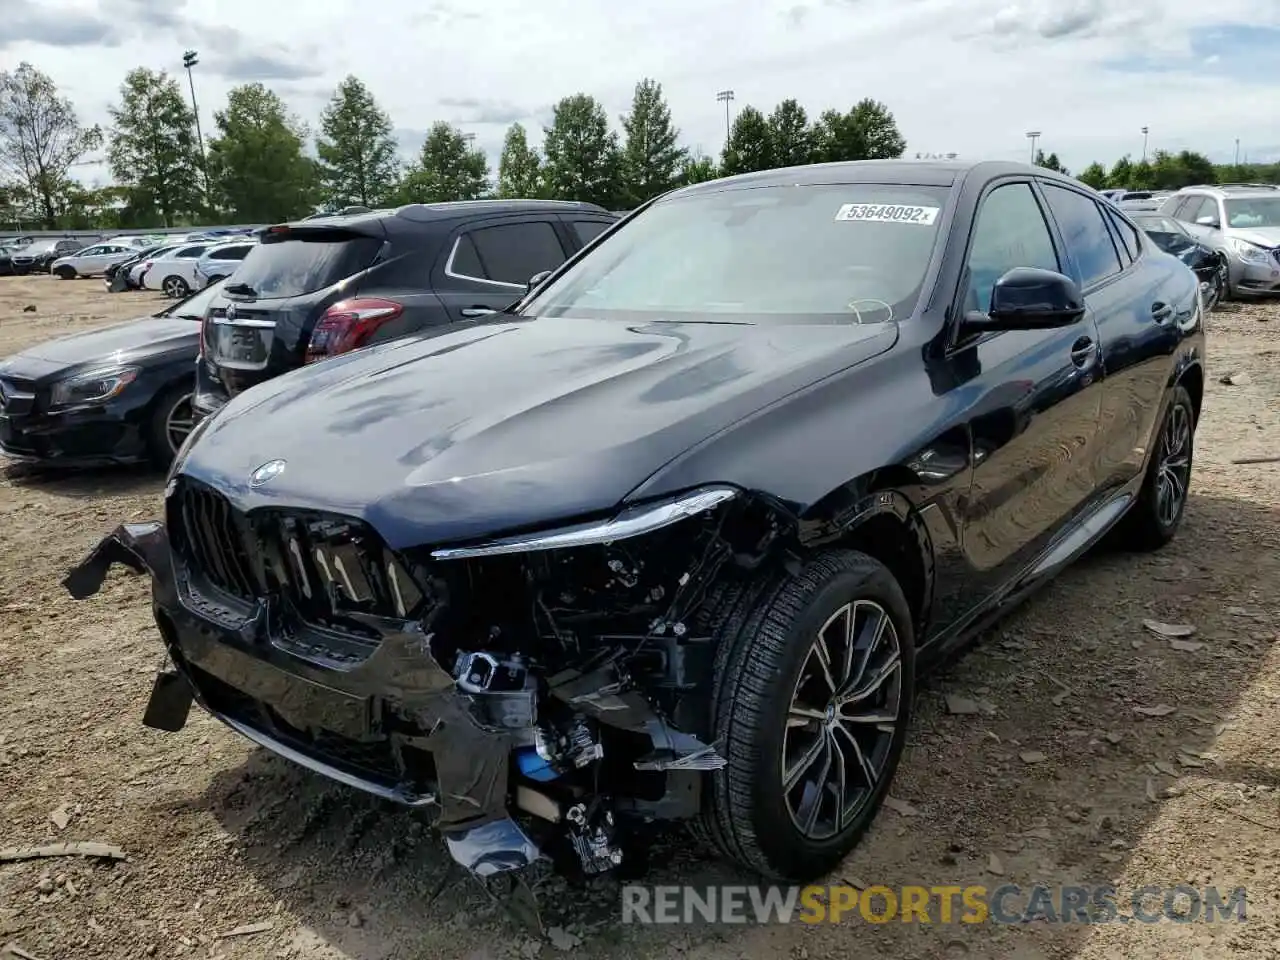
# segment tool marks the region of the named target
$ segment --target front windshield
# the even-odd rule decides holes
[[[1280,196],[1263,198],[1231,199],[1224,201],[1228,225],[1234,228],[1269,228],[1280,227]]]
[[[604,238],[593,251],[523,306],[524,316],[756,323],[801,322],[867,322],[906,318],[914,310],[932,256],[949,188],[876,184],[843,184],[728,189],[675,197],[659,202]]]

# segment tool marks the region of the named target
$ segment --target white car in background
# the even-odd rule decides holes
[[[211,247],[198,260],[195,273],[196,289],[200,289],[218,280],[232,275],[247,255],[257,244],[256,239],[242,238],[236,241],[221,243]]]
[[[213,245],[207,241],[174,247],[163,255],[143,262],[148,265],[141,273],[141,284],[144,289],[161,291],[171,298],[184,298],[201,286],[195,279],[195,267],[197,260]]]
[[[53,261],[49,272],[65,280],[104,274],[107,267],[120,263],[138,254],[139,248],[123,240],[111,240],[90,245]]]

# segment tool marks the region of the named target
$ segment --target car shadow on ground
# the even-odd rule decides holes
[[[920,690],[909,748],[892,790],[899,807],[882,810],[872,830],[831,880],[865,886],[1004,884],[1097,885],[1125,875],[1143,836],[1164,813],[1178,777],[1280,786],[1276,770],[1217,753],[1225,721],[1238,711],[1272,646],[1248,627],[1279,614],[1280,560],[1257,549],[1280,534],[1280,511],[1239,500],[1193,494],[1183,529],[1175,542],[1155,556],[1096,551],[996,627]],[[535,956],[530,933],[467,878],[449,876],[445,849],[419,816],[327,782],[259,750],[240,765],[217,775],[203,794],[182,804],[214,815],[257,880],[319,938],[351,957],[483,955],[494,943],[515,944],[513,956]],[[622,925],[619,879],[599,877],[580,888],[545,876],[534,883],[546,926],[566,929],[579,956],[667,956],[696,950],[699,957],[778,955],[847,956],[851,925],[867,951],[884,956],[1064,957],[1080,952],[1098,928],[1079,923],[947,924],[867,923],[852,913],[840,926]],[[646,884],[754,884],[756,879],[702,856],[678,830],[652,844]],[[1142,625],[1144,620],[1195,624],[1198,649],[1180,649]],[[949,714],[945,697],[959,693],[980,703],[977,714]],[[1135,859],[1135,883],[1176,883],[1167,875],[1146,877]]]
[[[92,468],[53,467],[25,462],[0,462],[0,481],[21,487],[37,487],[51,495],[78,498],[94,498],[145,493],[149,487],[155,487],[163,481],[163,473],[147,464],[116,465]]]

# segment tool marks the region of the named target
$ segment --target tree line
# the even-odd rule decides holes
[[[390,116],[359,77],[349,76],[338,85],[313,134],[276,93],[259,82],[236,86],[214,116],[215,130],[202,154],[194,115],[176,77],[141,67],[129,72],[110,111],[109,130],[80,124],[73,106],[47,75],[27,63],[0,75],[0,220],[10,222],[19,216],[48,228],[125,228],[217,222],[271,222],[350,205],[378,206],[494,197],[572,199],[598,203],[611,209],[630,208],[679,185],[794,163],[900,156],[906,145],[885,105],[866,99],[845,112],[830,109],[811,122],[796,100],[785,100],[768,115],[749,105],[738,113],[718,159],[683,147],[660,83],[646,78],[635,85],[631,107],[615,128],[601,102],[586,93],[572,94],[556,103],[539,151],[518,122],[507,130],[496,172],[471,138],[449,122],[432,124],[417,155],[403,161]],[[94,189],[79,183],[73,172],[104,146],[113,185]]]
[[[1156,149],[1150,159],[1132,160],[1127,154],[1108,168],[1096,160],[1074,176],[1095,189],[1176,190],[1189,185],[1246,182],[1280,184],[1280,163],[1246,164],[1215,164],[1207,157],[1197,152],[1184,150],[1177,153]],[[1042,150],[1037,152],[1036,165],[1071,175],[1054,152],[1047,155]]]
[[[135,68],[124,78],[106,130],[81,124],[74,108],[50,77],[27,62],[0,74],[0,222],[38,223],[49,229],[118,229],[224,222],[276,222],[354,204],[376,207],[413,202],[534,197],[591,201],[612,209],[631,208],[674,187],[724,176],[798,164],[903,156],[906,144],[887,105],[865,98],[845,111],[830,108],[812,119],[795,99],[784,100],[767,113],[749,104],[739,111],[717,158],[683,147],[660,83],[648,78],[636,84],[630,108],[615,129],[601,101],[583,92],[565,97],[556,104],[540,150],[531,145],[527,130],[517,122],[507,130],[496,172],[468,135],[446,121],[432,124],[417,155],[403,160],[390,116],[359,77],[349,76],[339,83],[314,132],[293,113],[279,95],[259,82],[234,87],[214,117],[215,129],[202,152],[195,118],[177,78],[164,71]],[[1135,163],[1125,156],[1108,170],[1095,162],[1077,176],[1094,187],[1171,189],[1190,183],[1235,180],[1280,181],[1280,165],[1216,167],[1200,154],[1155,152],[1151,160]],[[73,175],[78,166],[93,163],[103,146],[113,184],[88,188]],[[1040,153],[1037,163],[1062,171],[1057,155]]]

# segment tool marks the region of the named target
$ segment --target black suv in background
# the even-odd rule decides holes
[[[203,417],[243,390],[292,369],[369,344],[472,319],[504,308],[522,296],[534,275],[554,269],[620,218],[594,204],[565,201],[484,200],[426,204],[311,219],[267,228],[224,290],[226,303],[210,311],[203,326],[201,358],[197,366],[196,417]]]
[[[33,272],[40,273],[47,273],[52,263],[58,258],[72,254],[86,246],[84,240],[68,239],[45,239],[37,240],[24,248],[13,250],[10,256],[12,272],[17,275],[25,275]]]

